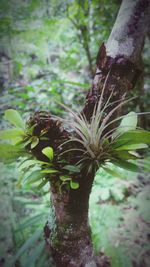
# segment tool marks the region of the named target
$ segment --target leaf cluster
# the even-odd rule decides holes
[[[138,115],[134,112],[130,112],[126,115],[110,120],[115,111],[130,100],[123,100],[107,113],[106,109],[112,105],[110,102],[113,92],[110,95],[104,106],[102,105],[102,101],[105,87],[104,86],[99,102],[95,106],[90,122],[86,118],[84,114],[77,114],[68,108],[64,107],[74,116],[74,122],[67,121],[68,126],[72,129],[73,134],[68,141],[64,142],[61,146],[64,146],[68,143],[76,142],[76,147],[65,149],[59,154],[61,156],[67,153],[77,153],[75,166],[63,162],[62,169],[58,168],[54,161],[54,152],[53,147],[49,146],[44,147],[41,152],[46,158],[48,160],[43,160],[33,159],[31,152],[39,143],[42,140],[49,139],[44,136],[45,132],[43,129],[37,137],[34,133],[35,124],[31,126],[26,126],[19,113],[15,110],[10,109],[5,111],[5,119],[9,121],[16,128],[0,131],[0,138],[3,140],[8,140],[12,143],[4,143],[0,144],[2,154],[1,159],[7,162],[10,162],[22,157],[22,161],[20,167],[22,174],[19,179],[18,184],[19,187],[26,182],[30,184],[38,182],[38,188],[42,187],[49,181],[50,177],[55,179],[56,175],[60,178],[58,184],[60,191],[64,188],[71,189],[79,189],[79,182],[74,177],[83,169],[87,171],[87,173],[95,173],[100,167],[113,176],[121,177],[122,176],[110,167],[110,163],[120,167],[131,171],[138,172],[140,167],[137,164],[132,162],[140,158],[139,154],[136,151],[140,149],[147,148],[150,143],[150,133],[144,129],[137,128],[137,119]],[[120,125],[110,130],[109,128],[114,122],[120,120],[121,120]]]
[[[18,187],[21,187],[21,184],[33,184],[37,185],[38,190],[50,181],[50,177],[55,179],[57,174],[59,178],[60,176],[59,183],[60,192],[63,185],[67,186],[72,189],[76,189],[79,187],[79,183],[72,178],[72,174],[76,173],[80,170],[76,167],[71,165],[65,165],[64,163],[62,170],[58,169],[53,161],[54,157],[54,151],[52,147],[48,146],[43,148],[41,152],[47,159],[46,161],[38,160],[39,159],[34,159],[31,153],[31,149],[35,148],[41,140],[49,139],[44,137],[45,131],[42,131],[39,136],[34,136],[34,129],[35,125],[27,128],[19,113],[15,110],[11,109],[5,111],[5,119],[9,121],[9,122],[16,127],[8,130],[4,130],[0,132],[0,140],[8,140],[12,143],[1,143],[0,148],[2,152],[1,157],[2,160],[7,163],[14,161],[19,158],[20,158],[21,163],[19,164],[19,168],[21,172],[18,182]]]
[[[124,100],[120,99],[119,101],[111,102],[111,98],[113,94],[113,90],[111,93],[107,101],[103,107],[102,103],[105,87],[104,85],[98,104],[96,104],[90,121],[87,120],[84,114],[74,112],[70,109],[63,105],[63,107],[69,111],[73,117],[73,121],[66,121],[66,123],[72,130],[73,134],[69,140],[63,144],[65,146],[68,142],[77,144],[77,148],[73,148],[65,151],[61,154],[72,152],[78,152],[78,157],[79,159],[76,164],[82,169],[87,169],[87,173],[91,172],[95,173],[98,168],[102,167],[105,171],[114,176],[120,176],[109,167],[109,162],[124,169],[130,170],[131,171],[138,172],[139,170],[138,164],[136,162],[140,157],[136,150],[138,150],[147,148],[150,143],[150,132],[137,127],[138,117],[141,113],[137,114],[132,111],[125,115],[112,119],[113,114],[123,105],[129,102],[132,99]],[[111,109],[110,108],[114,103],[118,103],[115,107]],[[121,121],[120,125],[116,126],[116,122],[120,120]],[[109,107],[110,111],[107,111]]]

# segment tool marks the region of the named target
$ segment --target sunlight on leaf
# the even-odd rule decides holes
[[[48,158],[52,161],[54,156],[53,148],[51,147],[44,147],[46,148],[42,149],[42,153]]]
[[[116,151],[125,150],[132,150],[141,149],[148,148],[148,145],[146,144],[136,144],[132,143],[134,144],[128,144],[120,146],[117,148],[116,147]]]
[[[25,124],[20,115],[18,111],[11,109],[9,109],[5,111],[5,113],[4,118],[9,121],[9,122],[15,126],[23,129],[25,128]]]
[[[129,113],[125,115],[116,131],[115,130],[114,137],[119,135],[127,131],[131,130],[135,130],[137,126],[137,114],[134,112],[133,111],[129,112]]]
[[[71,180],[70,183],[70,187],[73,189],[78,189],[79,187],[79,183],[77,182],[75,182]]]
[[[17,138],[21,138],[19,139],[22,140],[22,136],[24,135],[24,131],[21,129],[16,128],[12,129],[0,131],[0,139],[5,140],[13,140]]]

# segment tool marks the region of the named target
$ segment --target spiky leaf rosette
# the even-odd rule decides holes
[[[73,121],[66,121],[67,125],[72,129],[74,133],[69,140],[62,145],[64,146],[69,143],[76,143],[76,147],[68,150],[66,149],[62,154],[70,153],[70,152],[79,154],[76,157],[76,164],[80,166],[82,170],[83,169],[87,169],[87,173],[91,172],[95,173],[98,168],[102,167],[110,173],[109,164],[110,162],[120,167],[133,171],[138,171],[137,165],[130,162],[129,160],[134,160],[139,158],[137,152],[135,155],[134,151],[138,149],[147,148],[147,144],[150,144],[150,133],[142,129],[137,129],[137,116],[139,115],[134,112],[130,112],[129,114],[113,119],[112,118],[115,112],[123,105],[130,101],[132,99],[115,101],[116,106],[110,110],[110,107],[114,105],[115,102],[111,103],[112,91],[105,105],[102,104],[103,95],[104,89],[103,90],[99,102],[95,105],[92,116],[89,122],[83,114],[74,112],[65,106],[63,105],[65,109],[71,113],[73,117]],[[116,122],[122,119],[121,124],[117,127]]]

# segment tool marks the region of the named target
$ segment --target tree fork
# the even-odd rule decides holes
[[[108,261],[105,259],[105,265],[100,265],[93,253],[93,247],[91,237],[91,232],[88,218],[89,198],[94,178],[94,173],[89,175],[83,170],[76,178],[78,181],[80,186],[77,190],[69,189],[69,190],[62,186],[60,188],[60,180],[58,175],[54,175],[49,178],[50,184],[51,208],[50,217],[44,229],[47,247],[52,256],[57,267],[93,266],[97,266],[101,267],[108,266]],[[37,159],[46,161],[47,160],[41,152],[43,148],[49,145],[54,147],[55,154],[54,163],[58,170],[62,171],[62,166],[58,161],[60,150],[60,145],[69,139],[69,134],[63,128],[60,121],[52,117],[50,113],[46,112],[36,112],[33,117],[31,117],[28,123],[30,127],[35,124],[34,133],[37,136],[46,129],[46,133],[45,137],[49,140],[41,140],[37,146],[32,149],[32,153]],[[68,157],[62,157],[71,164],[75,163],[76,159],[72,158]]]

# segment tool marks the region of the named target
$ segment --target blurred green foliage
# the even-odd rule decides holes
[[[0,0],[0,70],[1,116],[6,108],[14,108],[20,111],[26,119],[33,111],[42,110],[49,110],[54,114],[64,116],[64,112],[53,100],[57,100],[76,109],[80,109],[90,85],[95,66],[96,55],[100,44],[107,40],[119,7],[117,1],[95,0],[90,1],[68,0],[25,0],[12,0],[8,1]],[[133,176],[130,172],[123,172],[125,180],[114,179],[109,175],[98,172],[96,178],[90,202],[90,219],[92,227],[94,244],[97,254],[105,252],[111,259],[112,267],[120,267],[141,266],[148,267],[149,252],[148,243],[149,237],[148,233],[149,209],[149,190],[148,173]],[[27,185],[20,189],[16,187],[18,176],[17,163],[9,165],[9,168],[1,164],[0,197],[1,224],[0,235],[0,266],[33,267],[52,266],[44,246],[44,240],[42,232],[50,208],[49,195],[47,184],[40,192]],[[142,80],[131,94],[139,97],[127,108],[126,113],[131,110],[138,111],[148,111],[149,102],[150,82],[149,73],[150,69],[149,54],[149,42],[147,38],[143,52],[144,68],[144,87]],[[150,120],[146,117],[142,117],[141,124],[148,129],[150,125]],[[1,125],[1,129],[8,128],[4,120]],[[148,166],[148,157],[144,165]]]
[[[149,239],[149,228],[150,214],[149,210],[150,196],[149,194],[150,190],[149,180],[150,176],[149,172],[145,171],[144,175],[140,174],[136,175],[128,171],[123,171],[120,169],[124,178],[120,180],[112,178],[110,175],[106,175],[103,171],[99,170],[96,176],[95,181],[91,195],[90,204],[90,219],[92,228],[92,232],[95,249],[99,255],[100,250],[103,256],[103,252],[111,258],[111,267],[122,267],[143,266],[148,267],[150,257],[148,241]],[[145,161],[145,166],[149,164],[149,156]]]

